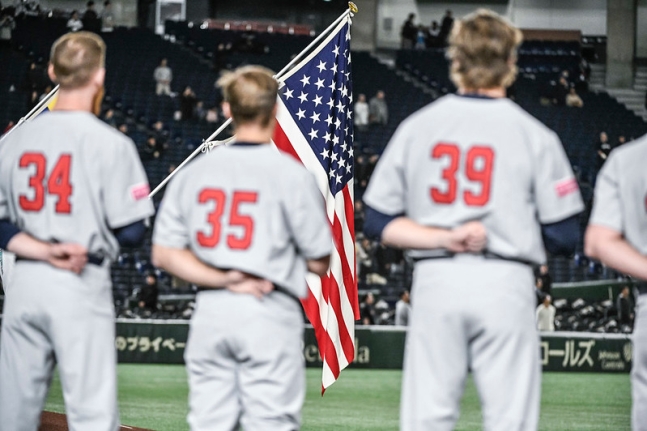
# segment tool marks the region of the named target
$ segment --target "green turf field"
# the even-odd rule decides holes
[[[397,430],[401,372],[389,370],[346,370],[339,381],[329,389],[324,398],[320,397],[320,369],[307,369],[307,396],[303,414],[303,430],[324,431]],[[551,431],[577,431],[581,430],[630,431],[630,383],[628,374],[601,374],[545,373],[543,377],[542,404],[540,430]],[[119,400],[122,423],[162,431],[176,431],[188,429],[185,421],[188,389],[184,367],[175,365],[135,365],[121,364],[119,368]],[[478,398],[474,385],[469,381],[462,404],[461,417],[456,429],[463,431],[480,430],[480,412]],[[59,380],[55,378],[46,408],[53,411],[62,412],[64,408]]]

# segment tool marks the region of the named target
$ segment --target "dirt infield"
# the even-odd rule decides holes
[[[44,411],[41,416],[41,424],[38,431],[68,431],[66,416],[62,414]],[[122,425],[120,429],[122,431],[152,431],[152,430]]]

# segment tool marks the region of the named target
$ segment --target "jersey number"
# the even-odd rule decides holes
[[[481,184],[481,189],[479,193],[474,193],[469,190],[463,191],[463,199],[466,205],[471,206],[484,206],[490,201],[491,181],[494,159],[494,152],[490,147],[480,146],[473,146],[466,152],[465,169],[465,175],[470,182],[475,182]],[[431,155],[432,159],[440,159],[446,156],[449,160],[449,165],[442,172],[442,177],[446,183],[446,187],[444,191],[433,186],[430,191],[431,199],[438,204],[452,204],[456,200],[458,185],[456,174],[460,167],[461,153],[460,149],[457,145],[445,143],[439,143],[433,149]],[[482,160],[481,166],[477,167],[477,160]]]
[[[237,226],[243,228],[243,235],[239,237],[232,234],[227,235],[227,244],[229,248],[234,249],[243,250],[248,249],[251,244],[254,228],[254,221],[252,217],[240,214],[239,209],[241,204],[249,204],[256,203],[258,195],[256,192],[245,192],[237,191],[233,193],[228,225],[233,227]],[[223,215],[227,197],[224,191],[217,189],[212,189],[208,188],[201,191],[198,198],[199,203],[204,204],[210,202],[215,202],[215,209],[207,215],[207,221],[211,226],[211,233],[209,234],[201,231],[197,233],[197,240],[200,245],[204,247],[211,248],[216,247],[220,241],[222,228],[221,219]]]
[[[43,208],[45,200],[45,193],[58,196],[58,198],[55,208],[56,213],[71,214],[71,208],[70,197],[74,188],[70,183],[71,154],[65,154],[61,155],[52,170],[46,184],[47,190],[46,191],[44,182],[47,170],[47,162],[45,156],[41,153],[24,153],[20,159],[19,164],[20,168],[28,168],[34,165],[35,169],[34,173],[29,179],[29,187],[34,190],[32,199],[26,195],[19,195],[19,202],[20,206],[24,211],[39,212]]]

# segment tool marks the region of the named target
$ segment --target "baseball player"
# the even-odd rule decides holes
[[[585,253],[590,256],[617,270],[642,280],[638,287],[637,312],[633,335],[632,396],[633,401],[632,414],[632,431],[647,431],[647,283],[647,213],[647,171],[644,164],[647,159],[647,135],[631,143],[627,144],[612,151],[598,176],[596,184],[593,209],[585,237]]]
[[[304,361],[302,354],[303,318],[299,299],[306,296],[306,269],[321,276],[327,272],[332,241],[322,197],[311,174],[300,164],[269,145],[275,124],[277,83],[267,69],[248,65],[222,77],[218,83],[223,89],[225,114],[233,118],[236,134],[235,145],[219,148],[198,159],[176,176],[167,190],[156,220],[153,241],[153,263],[179,277],[201,286],[191,324],[185,359],[188,370],[190,393],[188,422],[192,431],[235,430],[241,425],[247,431],[290,431],[299,429],[301,409],[305,396]]]
[[[459,414],[459,405],[468,370],[472,372],[481,400],[485,430],[508,431],[537,430],[540,400],[539,338],[535,327],[532,265],[545,262],[545,247],[554,254],[574,251],[579,235],[576,215],[583,209],[577,183],[557,135],[505,97],[506,89],[516,78],[516,50],[522,40],[521,32],[492,11],[480,10],[455,24],[450,40],[451,75],[459,94],[446,96],[410,116],[398,128],[376,168],[363,199],[368,206],[364,232],[394,246],[410,248],[416,262],[411,297],[412,309],[406,347],[401,405],[401,430],[452,430]]]
[[[61,86],[55,110],[38,117],[15,131],[0,146],[0,248],[6,248],[18,256],[6,295],[0,340],[0,426],[3,431],[36,431],[54,367],[58,365],[70,429],[86,431],[116,431],[119,427],[117,403],[114,306],[111,292],[110,263],[117,257],[120,244],[135,245],[143,241],[146,229],[143,220],[155,212],[148,198],[148,183],[133,142],[96,118],[93,111],[98,106],[104,80],[105,45],[100,37],[91,33],[79,32],[62,36],[52,47],[49,68],[49,77]]]

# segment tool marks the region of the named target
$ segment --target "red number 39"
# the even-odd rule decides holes
[[[476,193],[469,190],[463,191],[463,199],[466,205],[479,207],[485,205],[489,202],[491,189],[491,180],[494,162],[494,152],[492,148],[484,146],[473,146],[467,150],[464,167],[466,176],[469,181],[480,184],[480,192]],[[431,155],[432,159],[441,159],[445,157],[449,158],[449,164],[442,172],[442,177],[446,184],[444,191],[434,186],[430,191],[431,199],[437,204],[452,204],[456,200],[458,188],[458,182],[456,175],[460,168],[461,150],[456,144],[438,143],[432,150]],[[478,169],[477,164],[480,159],[483,165]]]
[[[240,227],[244,230],[242,236],[237,236],[233,234],[227,235],[227,246],[231,249],[235,249],[244,250],[250,247],[252,240],[254,228],[254,221],[252,217],[240,214],[240,204],[252,204],[257,202],[258,194],[255,192],[249,192],[235,191],[232,196],[232,201],[228,225],[231,227]],[[207,215],[207,221],[211,227],[211,233],[206,233],[202,231],[198,232],[196,237],[197,241],[202,247],[213,248],[217,246],[220,241],[222,228],[221,219],[223,215],[227,198],[224,190],[207,188],[201,191],[198,196],[198,203],[203,204],[210,202],[215,202],[215,208]]]

